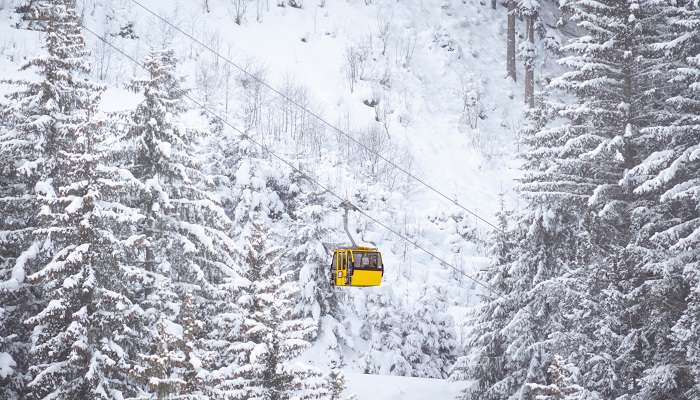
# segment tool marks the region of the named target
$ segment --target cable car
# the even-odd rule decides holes
[[[341,205],[345,210],[343,219],[345,231],[352,245],[343,247],[326,243],[322,243],[328,253],[332,253],[332,260],[330,268],[331,280],[331,285],[339,287],[363,287],[380,286],[384,272],[384,267],[381,253],[377,248],[362,246],[358,246],[354,240],[348,228],[348,214],[350,210],[358,211],[358,209],[348,201],[343,201]]]
[[[333,286],[346,286],[361,287],[380,286],[384,271],[381,253],[376,248],[357,246],[346,248],[337,248],[334,250],[331,268],[334,274],[332,281]]]

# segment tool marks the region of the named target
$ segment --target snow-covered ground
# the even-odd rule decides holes
[[[504,78],[504,18],[477,0],[375,0],[347,0],[305,1],[302,8],[279,7],[271,0],[250,1],[242,25],[234,24],[231,0],[207,0],[210,13],[204,10],[205,1],[177,0],[138,0],[146,6],[233,61],[251,70],[265,69],[265,79],[276,88],[294,86],[304,90],[309,108],[357,138],[372,127],[384,133],[391,143],[384,155],[490,222],[498,208],[498,194],[503,192],[513,208],[512,181],[517,174],[516,138],[521,112],[520,88]],[[489,227],[417,182],[393,171],[403,184],[398,190],[382,183],[366,184],[366,176],[343,158],[347,151],[337,134],[325,128],[323,143],[325,158],[312,161],[314,176],[340,194],[350,196],[357,189],[373,191],[366,212],[472,276],[484,266]],[[85,24],[137,59],[142,59],[152,47],[174,46],[196,95],[220,106],[231,94],[230,121],[240,126],[241,93],[230,93],[221,80],[204,89],[208,72],[233,68],[129,0],[85,0],[79,1]],[[439,265],[432,257],[408,245],[379,226],[358,217],[351,223],[361,231],[360,240],[377,243],[384,252],[386,271],[384,288],[364,291],[389,293],[411,305],[426,286],[445,288],[460,338],[464,329],[463,310],[476,300],[476,288],[470,281]],[[121,87],[140,70],[133,64],[88,34],[95,74],[109,87],[103,100],[103,111],[131,109],[139,101]],[[12,29],[5,22],[0,29],[0,77],[15,76],[17,68],[37,48],[38,34]],[[353,91],[347,77],[348,55],[352,48],[366,57]],[[372,377],[350,383],[355,390],[368,386],[399,388],[402,384],[379,385]],[[0,20],[9,21],[16,1],[1,1]],[[344,241],[339,215],[329,212],[331,222],[336,224],[337,234],[328,241]],[[133,23],[134,38],[123,38],[115,34],[127,23]],[[481,243],[464,241],[464,228],[475,228]],[[293,156],[293,148],[273,142],[280,154]],[[448,383],[430,382],[434,386],[450,390]],[[380,108],[366,106],[369,100],[378,100]],[[407,381],[416,388],[430,381]],[[362,339],[356,338],[356,349],[363,349]],[[393,390],[386,395],[406,399]],[[451,217],[465,214],[461,222]]]
[[[347,386],[346,392],[348,396],[355,395],[358,400],[433,400],[454,399],[463,388],[463,383],[437,379],[429,379],[363,374],[350,372],[345,374]]]

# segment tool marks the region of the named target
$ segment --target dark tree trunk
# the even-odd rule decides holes
[[[515,43],[516,43],[515,34],[516,0],[508,0],[508,19],[507,42],[507,75],[515,81],[517,81],[516,72]]]
[[[530,108],[534,107],[534,42],[534,22],[537,14],[530,14],[526,16],[526,26],[528,46],[529,51],[525,58],[525,102]]]

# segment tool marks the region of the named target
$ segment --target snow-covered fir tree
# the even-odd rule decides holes
[[[330,289],[331,272],[329,265],[328,256],[322,246],[322,241],[328,235],[329,229],[324,226],[324,220],[326,215],[327,205],[325,197],[307,183],[301,175],[295,173],[292,177],[292,184],[295,194],[287,203],[294,218],[294,232],[291,252],[289,259],[294,262],[286,268],[297,272],[296,276],[302,289],[300,293],[301,297],[298,306],[300,315],[307,318],[312,318],[319,326],[322,317],[328,315],[339,319],[341,311],[336,296],[336,292]]]
[[[581,369],[580,382],[588,395],[612,398],[631,393],[646,398],[652,393],[661,394],[664,388],[680,392],[678,382],[668,370],[656,370],[656,377],[647,379],[658,387],[645,393],[643,365],[653,365],[652,360],[673,359],[669,332],[677,315],[661,309],[662,300],[648,295],[655,292],[668,299],[668,292],[684,297],[682,285],[671,288],[655,277],[656,272],[639,266],[652,265],[660,254],[647,246],[655,230],[649,228],[663,220],[653,215],[655,199],[635,189],[635,179],[622,178],[658,148],[649,137],[650,128],[668,123],[670,114],[663,106],[663,100],[672,97],[672,85],[666,85],[666,68],[673,63],[659,54],[657,42],[668,37],[668,6],[654,1],[606,1],[595,3],[574,0],[561,3],[563,9],[584,33],[562,48],[566,56],[560,61],[568,69],[555,79],[545,97],[553,99],[565,92],[563,104],[552,99],[529,111],[530,121],[526,132],[525,175],[519,190],[528,202],[517,223],[523,228],[506,269],[511,284],[499,290],[499,295],[480,308],[487,310],[499,303],[508,314],[503,325],[493,327],[492,334],[504,335],[505,350],[502,364],[490,372],[476,366],[477,373],[465,375],[476,380],[473,391],[465,392],[466,397],[492,393],[497,397],[536,395],[531,390],[548,384],[547,368],[554,363],[556,354],[567,354],[567,362]],[[634,317],[652,312],[654,322]],[[486,337],[480,328],[473,333],[475,338]],[[457,373],[470,362],[465,359],[458,366]]]
[[[492,263],[488,269],[480,274],[478,278],[489,285],[491,290],[482,294],[482,301],[473,308],[470,318],[472,329],[465,344],[466,355],[459,357],[450,374],[450,380],[470,382],[460,395],[461,399],[475,399],[494,400],[502,398],[514,390],[509,375],[511,365],[505,356],[505,340],[503,330],[512,316],[512,308],[501,294],[509,292],[509,267],[516,257],[515,248],[517,231],[510,226],[512,212],[506,210],[503,196],[500,200],[500,209],[496,216],[498,229],[492,234],[493,245],[490,251]]]
[[[547,370],[547,384],[533,384],[529,385],[529,391],[535,400],[571,400],[585,398],[581,393],[581,389],[575,382],[574,367],[570,365],[564,364],[563,358],[559,355],[555,355],[552,360]]]
[[[626,171],[633,170],[656,150],[648,136],[650,127],[669,123],[669,113],[662,102],[672,95],[672,85],[667,84],[669,77],[665,72],[670,64],[654,45],[668,36],[668,4],[648,0],[625,3],[612,2],[607,10],[584,4],[574,4],[571,10],[593,40],[581,38],[571,46],[583,45],[572,50],[579,53],[584,49],[586,57],[573,59],[569,66],[585,78],[574,79],[571,87],[580,100],[591,93],[581,88],[606,82],[607,94],[594,96],[608,101],[606,108],[616,106],[619,113],[617,126],[610,120],[599,127],[594,125],[597,132],[606,131],[607,137],[592,150],[582,154],[581,159],[604,166],[610,175],[606,182],[598,182],[588,202],[591,218],[587,228],[597,257],[586,272],[578,278],[584,282],[588,298],[578,310],[580,330],[588,336],[587,355],[580,351],[585,369],[581,382],[585,388],[609,397],[630,394],[644,398],[641,378],[647,373],[640,367],[670,356],[670,330],[679,313],[659,306],[670,292],[678,293],[678,288],[664,288],[669,281],[664,282],[650,267],[664,254],[649,247],[649,241],[660,218],[651,211],[658,199],[634,190],[634,185],[622,180]],[[597,61],[606,63],[604,68],[596,68],[597,74],[592,74],[586,69]],[[649,321],[636,318],[640,313],[650,316]],[[605,43],[614,43],[610,48],[599,47]],[[596,113],[589,120],[599,119],[601,115]],[[587,115],[579,110],[576,115]]]
[[[403,352],[406,358],[413,366],[412,376],[433,378],[438,379],[447,378],[456,358],[456,343],[454,322],[447,310],[448,304],[448,292],[443,288],[429,286],[424,288],[416,303],[411,307],[407,317],[403,322],[404,326],[409,328],[404,335]]]
[[[343,400],[343,393],[346,388],[346,380],[344,374],[340,369],[336,368],[332,368],[328,375],[327,375],[329,395],[328,400]]]
[[[441,289],[429,287],[424,290],[417,303],[406,304],[396,297],[391,290],[384,290],[368,294],[365,301],[361,338],[367,341],[368,349],[359,363],[366,373],[375,374],[438,378],[446,378],[456,358],[456,347],[454,323],[451,316],[447,314],[447,294]]]
[[[228,235],[230,221],[214,195],[212,179],[202,172],[196,156],[196,139],[205,132],[185,127],[183,121],[185,108],[182,79],[176,72],[176,59],[172,50],[151,51],[144,64],[148,75],[131,83],[129,87],[145,97],[134,111],[122,117],[121,154],[122,168],[128,171],[133,190],[132,206],[138,208],[140,217],[134,224],[131,253],[135,272],[144,280],[144,289],[137,300],[148,316],[149,331],[148,346],[140,353],[147,363],[144,371],[137,371],[145,386],[160,382],[153,387],[163,396],[174,393],[184,396],[206,396],[206,371],[220,368],[226,352],[221,349],[234,344],[235,333],[226,331],[235,327],[209,324],[221,322],[215,316],[241,314],[234,299],[239,289],[246,284],[232,255],[237,247]],[[166,375],[148,376],[147,371],[160,371],[151,363],[158,362],[161,357],[174,366]],[[187,338],[171,334],[173,330],[189,331]],[[185,316],[184,299],[191,303]],[[188,330],[185,321],[200,328]],[[166,389],[163,382],[172,382],[174,386]],[[170,343],[170,347],[163,349],[163,343]],[[183,377],[198,377],[189,381]],[[165,331],[162,327],[175,327]]]
[[[403,343],[403,315],[398,300],[394,299],[393,292],[388,291],[388,293],[378,292],[368,294],[366,298],[366,310],[361,333],[361,337],[368,342],[368,348],[361,364],[365,373],[372,374],[411,376],[412,367],[402,351]]]
[[[21,323],[32,329],[29,353],[16,358],[18,369],[27,380],[19,395],[28,398],[111,398],[136,394],[138,390],[127,375],[134,358],[130,346],[140,328],[141,313],[131,302],[121,285],[128,280],[118,256],[124,246],[115,235],[117,221],[112,213],[114,206],[103,171],[104,153],[100,123],[95,116],[101,88],[84,78],[89,71],[86,61],[87,52],[73,1],[55,0],[32,3],[45,28],[45,55],[33,59],[24,67],[37,73],[37,80],[13,82],[19,89],[9,94],[12,129],[3,133],[3,151],[14,151],[3,171],[14,177],[15,196],[3,197],[2,203],[23,200],[28,212],[11,213],[15,232],[7,236],[20,251],[9,281],[2,283],[5,289],[19,290],[24,304],[17,308],[3,300],[3,304],[13,311],[11,328],[15,337],[25,341],[28,336]]]
[[[697,302],[699,246],[698,179],[700,172],[700,111],[698,89],[700,82],[700,11],[694,2],[680,2],[664,8],[662,14],[669,29],[652,46],[657,58],[669,70],[664,76],[663,89],[667,102],[665,110],[669,116],[641,130],[638,140],[639,146],[649,150],[644,154],[646,158],[626,173],[622,183],[637,196],[646,200],[634,209],[637,236],[636,245],[643,253],[640,271],[641,278],[633,293],[635,304],[630,313],[643,311],[650,316],[648,321],[640,321],[637,331],[644,343],[651,343],[644,348],[640,383],[635,389],[638,398],[653,399],[670,398],[698,398],[697,328]]]
[[[318,370],[304,362],[295,360],[310,344],[307,339],[316,327],[312,319],[298,317],[294,309],[298,296],[299,287],[292,272],[282,270],[281,261],[286,255],[283,248],[270,246],[272,233],[263,225],[254,222],[253,228],[245,240],[246,246],[247,276],[251,283],[249,298],[246,305],[247,316],[244,322],[245,335],[248,354],[247,362],[239,370],[241,389],[239,398],[250,399],[269,399],[274,400],[297,399],[307,400],[328,398],[327,382]]]
[[[23,321],[40,310],[42,299],[35,286],[25,278],[34,271],[27,268],[32,265],[26,263],[39,253],[39,243],[34,243],[33,228],[37,226],[36,216],[40,203],[35,194],[36,183],[45,180],[49,171],[44,165],[48,152],[46,142],[49,126],[35,121],[50,121],[54,105],[53,101],[58,95],[57,91],[47,93],[47,87],[52,89],[57,78],[48,76],[50,63],[56,63],[57,46],[53,46],[53,62],[42,57],[25,64],[23,70],[40,67],[41,78],[30,80],[5,80],[0,83],[10,91],[0,100],[0,216],[0,271],[0,350],[6,370],[1,378],[0,396],[10,399],[20,396],[29,377],[26,373],[28,368],[29,328]],[[43,9],[44,19],[51,10],[49,2],[36,2],[35,7]]]

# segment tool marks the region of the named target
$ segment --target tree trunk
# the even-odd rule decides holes
[[[536,17],[536,14],[530,14],[526,16],[526,26],[528,46],[528,53],[525,58],[525,102],[530,108],[534,107],[534,33],[534,21]]]
[[[497,6],[497,0],[491,0],[491,5],[492,9],[496,10]]]
[[[516,72],[515,49],[515,23],[516,5],[515,0],[508,0],[508,17],[507,40],[507,74],[513,81],[517,81]]]

